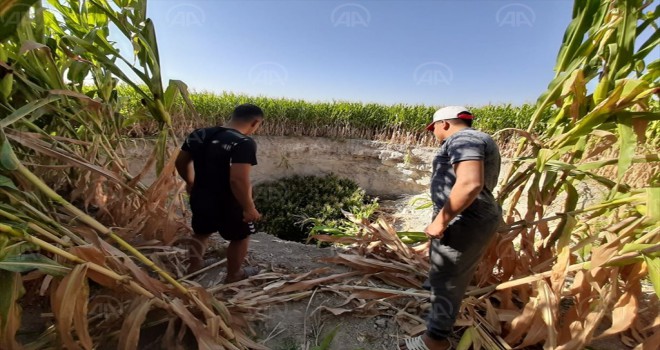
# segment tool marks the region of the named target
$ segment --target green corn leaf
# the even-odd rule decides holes
[[[646,262],[648,270],[649,278],[654,288],[656,295],[660,298],[660,257],[654,257],[644,256],[644,261]]]
[[[1,175],[0,176],[0,187],[10,188],[11,189],[18,190],[13,181],[9,178],[5,176]]]
[[[626,171],[630,168],[635,151],[636,141],[637,143],[637,137],[632,127],[632,119],[625,116],[617,116],[618,123],[617,126],[618,130],[620,151],[619,155],[617,177],[620,183]]]
[[[5,140],[0,148],[0,167],[7,170],[12,171],[18,169],[18,165],[16,157],[14,154],[10,144]]]
[[[147,19],[144,23],[144,28],[138,37],[141,45],[143,48],[142,52],[146,55],[143,59],[144,60],[143,65],[148,66],[153,75],[151,81],[152,85],[150,87],[153,93],[159,96],[163,96],[163,87],[160,72],[160,61],[157,41],[155,29],[151,19]]]
[[[432,204],[434,203],[430,201],[426,203],[415,207],[415,210],[422,210],[430,208],[432,208],[434,204]]]
[[[622,19],[618,24],[617,43],[618,51],[614,57],[614,61],[608,67],[611,80],[626,78],[634,68],[631,63],[634,62],[633,57],[635,50],[635,41],[637,37],[637,23],[638,21],[641,1],[622,1],[616,3],[619,10],[622,15]]]
[[[163,100],[167,110],[170,111],[171,106],[173,105],[176,99],[176,91],[180,94],[190,111],[195,115],[197,115],[197,112],[193,102],[190,97],[190,95],[187,84],[182,81],[178,80],[170,80],[166,93],[165,92],[166,98]],[[170,96],[168,101],[168,91]],[[174,91],[169,91],[172,89]]]
[[[407,244],[411,244],[428,241],[429,237],[423,232],[397,232],[398,237],[405,243]]]
[[[477,336],[476,331],[474,327],[470,327],[464,332],[456,348],[456,350],[466,350],[470,349],[474,341],[474,337]]]
[[[634,58],[637,61],[641,60],[647,56],[650,53],[657,49],[658,45],[660,45],[660,31],[654,31],[647,41],[645,41],[635,55]]]
[[[323,225],[319,225],[321,226],[314,226],[311,231],[313,233],[323,233],[335,235],[342,235],[343,231],[337,228]]]
[[[574,186],[569,182],[565,182],[567,183],[564,183],[564,188],[567,194],[567,197],[565,203],[565,208],[567,212],[573,211],[576,209],[580,196],[578,192]]]
[[[95,28],[106,27],[110,21],[104,11],[96,6],[90,2],[85,2],[85,10],[86,14],[85,15],[87,22],[87,26]]]
[[[70,269],[61,265],[54,261],[40,254],[20,254],[22,255],[9,256],[0,261],[0,270],[2,270],[22,273],[36,269],[50,275],[57,276],[65,276],[70,270]]]
[[[157,158],[156,165],[156,169],[158,176],[162,172],[165,162],[167,158],[167,148],[168,130],[164,128],[160,133],[156,145]]]
[[[647,197],[647,206],[645,215],[649,218],[650,222],[660,222],[660,187],[652,187],[646,189]]]
[[[632,243],[628,243],[623,246],[619,253],[620,254],[622,255],[631,252],[637,252],[641,251],[645,249],[651,248],[656,246],[656,244],[650,244]]]
[[[544,148],[540,150],[539,149],[538,155],[536,159],[536,168],[538,172],[542,172],[545,167],[546,163],[556,157],[557,152],[551,149],[548,149]]]
[[[326,350],[330,349],[330,346],[336,335],[339,329],[340,325],[337,325],[322,341],[320,345],[312,348],[312,350]]]
[[[4,128],[11,125],[21,119],[41,108],[55,101],[61,99],[57,96],[48,96],[48,97],[31,102],[25,105],[14,111],[8,116],[0,121],[0,127]]]

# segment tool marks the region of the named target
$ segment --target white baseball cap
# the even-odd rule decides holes
[[[448,106],[437,110],[433,115],[433,119],[431,123],[427,125],[426,129],[433,132],[435,122],[443,120],[458,119],[473,120],[474,117],[465,106]]]

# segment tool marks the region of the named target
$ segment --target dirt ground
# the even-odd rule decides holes
[[[362,318],[354,316],[335,316],[326,312],[315,311],[319,306],[338,307],[344,302],[341,298],[329,293],[318,293],[301,301],[275,305],[266,312],[267,318],[254,326],[259,341],[273,350],[303,350],[319,345],[332,331],[337,329],[330,349],[352,350],[363,349],[393,349],[402,333],[391,317]],[[249,265],[258,266],[262,269],[293,273],[307,272],[320,267],[329,267],[339,273],[347,271],[340,266],[319,262],[321,258],[330,257],[336,254],[337,249],[332,247],[320,248],[315,245],[307,245],[295,242],[285,241],[264,233],[257,233],[252,238],[248,259]],[[203,285],[224,278],[224,269],[220,267],[207,272],[201,280]],[[225,242],[213,235],[216,257],[222,258]]]

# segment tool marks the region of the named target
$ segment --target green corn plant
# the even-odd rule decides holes
[[[185,84],[174,81],[165,89],[161,82],[157,45],[153,25],[146,15],[146,1],[52,1],[46,6],[36,0],[28,10],[23,7],[27,2],[2,2],[0,16],[20,14],[12,30],[1,28],[0,57],[0,273],[4,282],[0,287],[0,349],[21,349],[15,336],[21,319],[19,300],[24,293],[22,273],[49,275],[54,279],[43,286],[51,295],[50,302],[55,322],[54,327],[28,347],[35,348],[50,347],[89,348],[111,338],[123,348],[137,348],[141,327],[147,320],[160,324],[182,322],[193,331],[200,348],[223,347],[228,349],[263,348],[233,328],[232,317],[224,304],[215,298],[182,284],[129,243],[126,238],[163,224],[176,229],[176,222],[161,219],[169,216],[162,203],[174,200],[168,195],[174,170],[172,161],[166,163],[165,145],[172,128],[168,110],[176,99],[188,99]],[[123,136],[120,132],[127,120],[122,114],[122,102],[117,93],[119,81],[133,88],[145,110],[144,115],[158,123],[161,146],[152,158],[159,158],[160,181],[149,189],[139,185],[139,177],[132,176],[121,158]],[[131,305],[121,309],[119,326],[126,332],[109,332],[86,314],[92,293],[113,293],[118,302],[136,299]],[[135,44],[138,66],[128,65],[138,79],[134,81],[117,66],[119,61],[130,63],[108,40],[111,22]],[[109,228],[83,209],[95,202],[112,226],[128,226],[129,234]],[[160,224],[144,225],[146,212],[158,218]],[[101,286],[101,290],[91,290],[89,279]],[[80,199],[75,205],[65,197]],[[87,78],[92,80],[92,86],[84,85]],[[166,193],[160,200],[156,193]]]
[[[660,297],[659,261],[660,229],[657,208],[660,199],[657,180],[650,180],[636,188],[625,182],[634,168],[639,172],[658,170],[658,143],[645,138],[646,127],[660,118],[657,108],[651,108],[659,91],[660,60],[652,54],[660,42],[656,24],[660,11],[650,8],[652,1],[631,0],[627,1],[575,1],[572,20],[566,32],[555,69],[556,76],[538,101],[527,130],[523,131],[513,164],[502,183],[499,199],[505,204],[505,219],[508,226],[493,245],[484,260],[477,279],[486,285],[495,281],[502,284],[491,285],[500,301],[516,297],[527,305],[513,322],[513,329],[503,338],[512,346],[525,346],[544,342],[544,348],[569,349],[582,347],[591,341],[598,325],[612,315],[611,304],[620,312],[637,313],[641,279],[648,278]],[[614,318],[612,326],[603,334],[635,332],[650,339],[634,319]],[[578,209],[582,188],[599,186],[605,191],[602,202]],[[532,136],[546,110],[553,110],[543,133]],[[573,303],[568,313],[562,316],[557,311],[561,299]],[[599,173],[604,167],[616,167],[614,177],[604,176]],[[559,213],[547,211],[558,202],[562,203]],[[653,32],[646,41],[641,39],[648,28]],[[575,277],[571,285],[566,278],[567,273]],[[508,302],[501,308],[518,309]],[[596,83],[592,92],[588,86],[592,82]],[[606,287],[594,290],[596,284]],[[493,265],[498,273],[493,276]]]
[[[434,144],[434,139],[424,128],[437,108],[436,106],[396,104],[392,105],[376,104],[367,104],[341,101],[325,102],[313,102],[283,98],[272,98],[260,96],[252,96],[227,92],[219,94],[208,92],[191,92],[189,97],[197,112],[197,118],[186,112],[188,108],[185,100],[179,99],[172,105],[171,114],[179,118],[173,118],[173,127],[180,136],[190,132],[190,124],[199,127],[222,122],[229,116],[236,105],[248,102],[262,106],[269,119],[260,130],[260,134],[275,136],[320,136],[344,138],[359,138],[388,141],[401,143]],[[526,128],[534,109],[533,105],[524,104],[520,106],[504,105],[472,106],[470,108],[477,117],[476,127],[487,132],[495,133],[499,131],[508,136],[507,130]],[[118,93],[127,101],[126,114],[139,113],[142,108],[141,98],[130,86],[119,86]],[[150,136],[158,133],[158,125],[148,120],[134,120],[127,130],[139,129]],[[541,121],[537,126],[537,131],[543,129],[552,112],[548,110],[541,115]]]

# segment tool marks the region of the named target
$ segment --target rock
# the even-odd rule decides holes
[[[387,320],[382,318],[380,318],[376,320],[375,323],[377,327],[383,328],[387,327]]]

